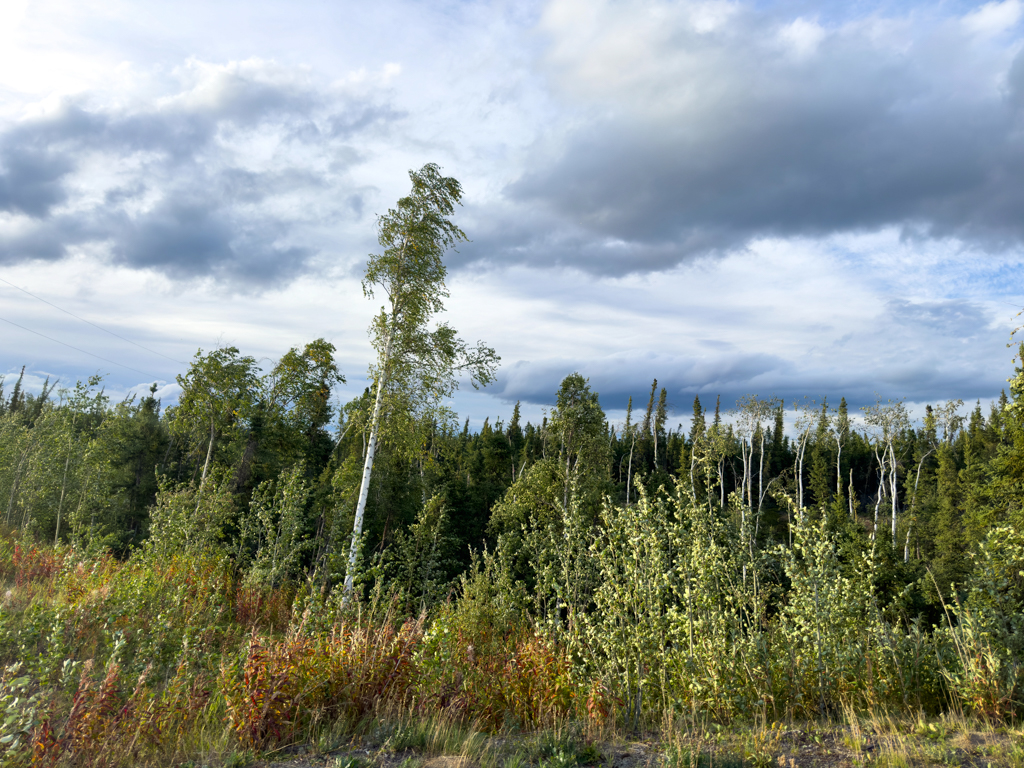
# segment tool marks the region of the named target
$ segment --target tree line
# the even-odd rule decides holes
[[[786,405],[777,399],[748,396],[727,413],[694,400],[689,429],[668,427],[667,392],[654,382],[642,409],[629,406],[624,424],[610,424],[587,380],[575,372],[563,381],[550,414],[540,424],[522,423],[518,403],[506,420],[488,420],[475,432],[442,407],[410,414],[383,430],[373,478],[365,488],[365,530],[359,533],[369,557],[393,556],[415,531],[432,542],[433,553],[406,553],[405,557],[435,557],[429,582],[409,588],[438,597],[469,565],[472,551],[494,550],[502,536],[522,537],[524,528],[573,504],[593,523],[604,500],[627,505],[681,488],[726,513],[734,496],[741,526],[750,523],[757,546],[788,540],[795,517],[824,517],[832,529],[886,554],[894,592],[913,584],[916,609],[935,619],[940,606],[934,583],[964,587],[970,572],[970,553],[995,525],[1018,519],[1022,496],[1024,434],[1015,408],[1004,392],[985,415],[979,403],[967,411],[959,400],[927,407],[920,423],[913,425],[902,402],[875,403],[854,419],[845,401]],[[255,500],[297,475],[304,489],[294,535],[307,544],[290,577],[313,568],[333,579],[351,567],[338,559],[349,545],[372,433],[375,393],[371,389],[335,410],[330,393],[342,380],[329,343],[320,339],[288,351],[267,373],[233,347],[198,354],[181,381],[179,404],[163,410],[153,393],[111,404],[97,378],[64,391],[47,384],[37,396],[23,391],[20,375],[6,397],[0,383],[0,501],[5,525],[47,539],[126,554],[149,537],[159,498],[193,487],[198,507],[206,494],[232,500],[218,534],[237,551]],[[521,578],[533,579],[529,566],[539,555],[520,548]],[[787,408],[794,431],[785,434]]]

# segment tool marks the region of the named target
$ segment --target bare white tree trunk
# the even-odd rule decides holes
[[[759,525],[764,494],[763,481],[764,453],[764,431],[762,428],[761,435],[759,461],[758,486],[759,494],[757,512],[757,520]]]
[[[753,511],[753,497],[752,490],[753,468],[753,439],[751,438],[748,450],[748,457],[746,473],[746,480],[747,488],[746,492],[747,500],[747,506]]]
[[[904,550],[904,562],[909,562],[909,544],[916,508],[916,496],[918,489],[922,467],[926,459],[935,450],[934,447],[922,456],[917,469],[913,494],[911,499],[910,506],[911,518],[908,527]]]
[[[725,506],[724,479],[724,458],[720,458],[718,464],[718,472],[720,495],[720,508],[724,510]]]
[[[631,473],[633,455],[635,444],[635,436],[634,434],[631,444],[627,473],[627,497],[626,502],[628,507],[630,501],[631,480],[632,472]]]
[[[848,489],[849,500],[848,498],[850,517],[851,521],[855,520],[854,495],[853,469],[851,466],[849,476],[849,491]]]
[[[198,512],[201,503],[202,493],[204,488],[212,453],[212,449],[215,437],[215,422],[211,413],[210,437],[206,459],[203,468],[200,485],[197,494],[196,512]]]
[[[745,511],[750,502],[748,484],[748,475],[749,471],[750,457],[748,457],[746,440],[745,437],[740,439],[741,447],[741,454],[743,466],[743,474],[740,485],[741,497],[741,503],[740,507],[741,517],[741,526],[745,526]]]
[[[837,438],[837,478],[836,495],[837,499],[842,496],[841,485],[841,458],[842,444]]]
[[[874,512],[873,528],[871,537],[873,541],[877,532],[879,512],[882,499],[885,492],[885,486],[887,466],[887,455],[884,451],[880,457],[876,443],[874,451],[878,466],[879,480],[879,484]]]
[[[801,438],[797,453],[797,464],[796,471],[798,486],[798,511],[801,521],[803,517],[804,502],[803,465],[806,448],[806,444],[808,437],[806,432]]]
[[[891,503],[891,511],[892,515],[891,526],[892,545],[895,550],[897,544],[897,518],[898,496],[898,484],[897,471],[898,467],[892,443],[889,444],[890,462],[890,481]]]
[[[361,538],[366,505],[379,429],[380,416],[386,376],[392,350],[392,333],[389,331],[383,362],[378,375],[377,390],[370,428],[370,434],[365,457],[359,496],[354,520],[348,565],[344,587],[346,598],[350,595],[353,587],[354,571],[358,559],[360,538]]]

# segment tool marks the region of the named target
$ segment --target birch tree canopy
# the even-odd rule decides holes
[[[351,591],[376,448],[382,432],[392,437],[406,432],[396,420],[407,419],[437,405],[457,389],[459,375],[467,375],[475,388],[492,382],[500,357],[481,341],[471,348],[446,322],[430,327],[434,316],[443,311],[448,292],[443,254],[468,237],[450,220],[462,198],[462,185],[453,177],[443,177],[437,164],[429,163],[418,171],[409,171],[413,190],[378,220],[378,241],[384,251],[369,257],[362,285],[365,296],[375,299],[378,289],[387,299],[370,325],[370,337],[378,356],[369,371],[376,391],[350,549],[346,591]]]

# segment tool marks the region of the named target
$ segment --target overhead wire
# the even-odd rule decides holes
[[[0,317],[1,320],[9,324],[44,338],[67,347],[81,353],[100,360],[143,375],[154,380],[159,380],[161,377],[154,377],[146,372],[137,369],[100,356],[79,348],[17,323],[6,318]]]
[[[56,309],[115,337],[153,354],[183,365],[189,364],[151,349],[107,329],[75,314],[41,297],[36,295],[5,279],[0,276],[0,281]]]

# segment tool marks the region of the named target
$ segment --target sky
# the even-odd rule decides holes
[[[645,406],[653,378],[666,388],[676,421],[686,423],[694,396],[730,409],[742,395],[863,404],[904,397],[909,404],[996,398],[1014,369],[1010,339],[1024,295],[1024,3],[586,0],[374,2],[0,0],[0,370],[10,387],[23,365],[30,388],[51,376],[67,386],[98,373],[115,399],[156,384],[164,405],[174,404],[180,375],[197,352],[229,344],[269,365],[289,349],[322,337],[333,343],[347,383],[336,391],[340,403],[361,394],[373,355],[366,329],[381,303],[365,298],[359,283],[367,256],[377,250],[375,220],[409,190],[408,172],[432,161],[463,184],[464,198],[455,220],[471,240],[447,255],[449,297],[444,318],[470,342],[484,340],[503,358],[496,382],[482,392],[463,385],[451,405],[476,428],[486,416],[507,418],[517,400],[528,418],[539,420],[566,374],[583,373],[612,418],[620,418],[629,396]]]

